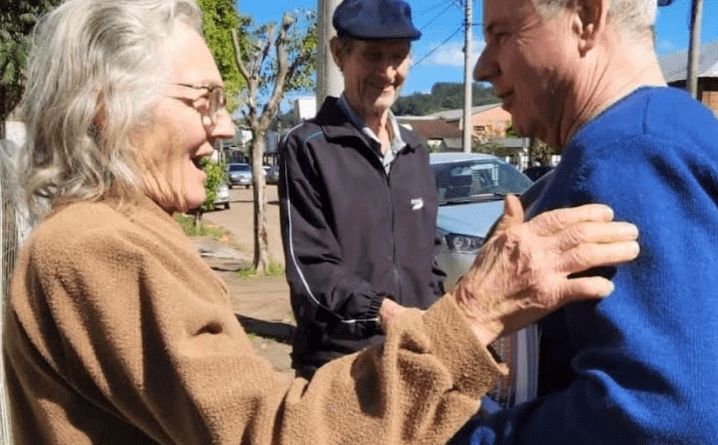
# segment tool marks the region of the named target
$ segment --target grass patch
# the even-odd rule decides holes
[[[265,272],[264,276],[274,277],[278,276],[282,276],[284,273],[284,267],[280,264],[270,260],[267,270]],[[246,279],[256,278],[258,276],[257,272],[255,268],[251,268],[247,269],[236,271],[236,274],[239,278]]]
[[[284,267],[280,264],[273,261],[270,261],[268,269],[265,274],[267,276],[282,276],[284,273]]]
[[[223,228],[215,226],[207,225],[201,220],[198,228],[194,226],[194,219],[192,215],[176,214],[175,218],[185,234],[190,237],[197,236],[206,236],[218,241],[223,241],[229,239],[229,233]]]

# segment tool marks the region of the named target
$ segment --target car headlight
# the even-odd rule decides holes
[[[437,233],[443,243],[450,252],[457,253],[476,254],[484,243],[484,238],[466,235],[450,233],[442,230],[437,230]]]

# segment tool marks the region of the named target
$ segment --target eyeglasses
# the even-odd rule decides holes
[[[176,85],[197,90],[203,90],[207,91],[198,98],[194,99],[176,96],[169,96],[182,101],[196,109],[201,115],[210,117],[211,124],[215,124],[221,111],[226,107],[226,99],[223,87],[218,85],[210,86],[197,85],[181,83],[173,83]],[[199,103],[201,99],[206,99],[208,103]]]

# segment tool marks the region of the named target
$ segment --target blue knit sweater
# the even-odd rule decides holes
[[[680,90],[669,88],[641,88],[604,112],[580,129],[563,152],[563,159],[530,207],[529,216],[556,208],[595,202],[608,204],[615,210],[615,219],[633,222],[640,228],[641,255],[634,263],[596,271],[613,279],[617,290],[602,302],[571,304],[541,322],[539,398],[483,420],[474,419],[454,438],[453,443],[566,445],[571,444],[697,444],[714,445],[718,443],[718,122],[711,113]]]

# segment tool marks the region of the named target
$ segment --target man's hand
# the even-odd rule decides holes
[[[612,221],[614,212],[606,205],[592,204],[570,209],[560,209],[544,213],[525,223],[521,202],[514,196],[508,196],[505,201],[505,210],[494,234],[480,250],[471,268],[458,283],[452,293],[470,322],[475,333],[483,345],[487,345],[497,338],[522,328],[566,304],[579,300],[601,298],[610,294],[615,289],[612,282],[600,276],[569,278],[569,275],[595,267],[619,264],[635,259],[639,255],[638,230],[633,224]]]

